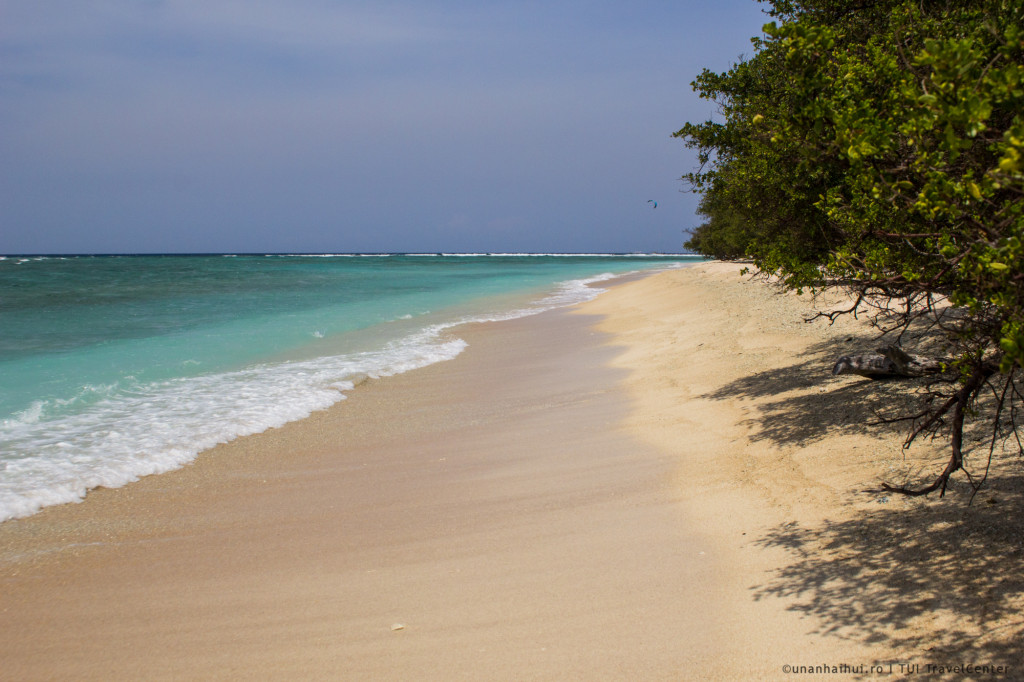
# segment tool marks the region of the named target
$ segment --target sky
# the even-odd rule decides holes
[[[704,67],[723,72],[744,55],[767,19],[756,0],[489,0],[0,0],[0,253],[421,252],[680,252],[688,229],[699,223],[696,198],[679,178],[696,167],[695,154],[670,135],[688,122],[714,117],[715,105],[693,94],[690,84]]]

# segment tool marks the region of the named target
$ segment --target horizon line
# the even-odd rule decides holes
[[[275,257],[283,256],[298,257],[386,257],[401,256],[424,257],[535,257],[542,256],[561,257],[700,257],[697,253],[645,252],[447,252],[313,252],[309,251],[283,252],[258,251],[252,252],[226,252],[130,252],[6,253],[0,254],[0,259],[19,258],[77,258],[100,257]]]

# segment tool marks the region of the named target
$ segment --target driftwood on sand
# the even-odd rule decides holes
[[[874,353],[839,357],[832,370],[832,375],[855,374],[870,377],[917,377],[944,372],[947,365],[945,361],[907,353],[896,345],[890,345],[885,348],[879,349]]]

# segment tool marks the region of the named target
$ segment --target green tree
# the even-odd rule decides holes
[[[848,287],[861,303],[873,303],[896,334],[926,317],[946,334],[954,359],[949,373],[930,385],[932,406],[908,418],[912,423],[908,445],[920,434],[947,433],[952,451],[947,466],[932,484],[905,493],[944,491],[950,475],[963,467],[963,426],[981,394],[990,389],[996,397],[991,415],[994,438],[1018,433],[1013,415],[1024,398],[1019,381],[1024,358],[1024,0],[987,0],[966,3],[934,1],[771,0],[763,37],[754,39],[755,55],[722,74],[704,71],[692,85],[700,95],[719,104],[721,122],[688,123],[675,134],[698,152],[702,167],[684,177],[702,194],[700,211],[707,219],[688,244],[699,252],[718,257],[749,256],[761,271],[777,275],[792,289]]]

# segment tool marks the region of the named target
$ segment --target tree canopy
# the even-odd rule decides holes
[[[702,196],[699,211],[707,221],[694,230],[687,246],[706,255],[729,259],[745,257],[795,290],[846,286],[863,302],[878,302],[896,332],[927,316],[945,335],[952,353],[949,373],[932,385],[932,406],[911,418],[914,424],[908,444],[920,433],[948,433],[952,449],[949,465],[933,486],[901,492],[944,491],[950,474],[962,466],[964,421],[983,392],[994,394],[993,434],[1016,434],[1016,409],[1023,396],[1017,379],[1024,361],[1024,0],[935,1],[930,0],[769,0],[764,35],[753,40],[755,54],[723,74],[705,70],[692,85],[696,91],[719,106],[719,120],[687,124],[674,135],[698,151],[701,168],[684,176]]]

